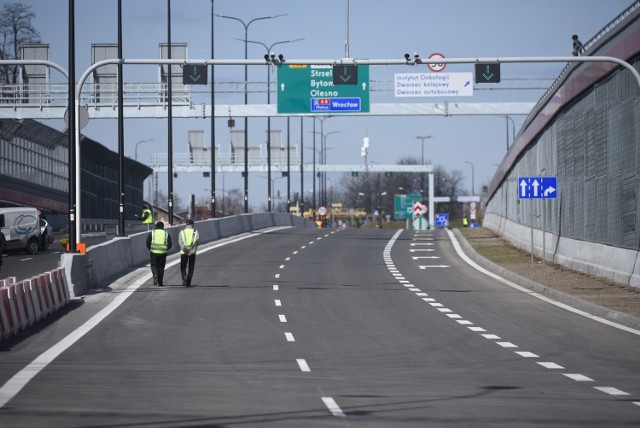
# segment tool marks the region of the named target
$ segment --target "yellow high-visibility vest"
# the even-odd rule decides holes
[[[143,218],[146,212],[148,212],[148,216],[143,220],[143,224],[146,224],[153,223],[153,218],[152,211],[148,209],[143,209],[142,214]]]
[[[150,252],[156,254],[166,254],[168,251],[168,232],[162,229],[156,229],[151,231],[152,237],[150,249]]]
[[[193,253],[195,254],[197,245],[199,239],[199,235],[198,231],[190,227],[187,227],[180,232],[182,241],[186,250],[186,252],[181,248],[181,254],[185,254],[190,251],[194,249]]]

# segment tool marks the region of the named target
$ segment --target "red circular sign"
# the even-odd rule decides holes
[[[432,71],[435,72],[440,72],[444,70],[447,64],[443,63],[438,63],[436,64],[427,64],[428,68]],[[442,54],[438,53],[434,53],[429,56],[430,61],[431,60],[443,59],[446,57]]]

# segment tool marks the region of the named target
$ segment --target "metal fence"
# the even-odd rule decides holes
[[[561,113],[520,158],[487,205],[485,211],[524,225],[569,238],[636,250],[640,249],[640,91],[629,71],[619,70],[584,94]],[[518,176],[557,176],[558,199],[518,199]],[[640,69],[640,60],[630,61],[636,69]]]

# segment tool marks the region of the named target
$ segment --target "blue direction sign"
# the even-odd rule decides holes
[[[337,97],[333,98],[311,98],[311,112],[330,111],[361,111],[361,98],[354,98]]]
[[[557,177],[553,176],[544,176],[542,177],[518,177],[518,199],[557,199]]]

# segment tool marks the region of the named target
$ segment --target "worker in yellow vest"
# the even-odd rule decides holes
[[[150,252],[150,265],[153,276],[153,284],[162,287],[167,254],[168,250],[172,247],[172,241],[171,236],[168,232],[164,230],[164,222],[157,222],[154,230],[151,231],[146,240],[146,245]]]
[[[150,230],[151,226],[152,223],[153,225],[153,215],[148,205],[145,204],[142,211],[141,216],[142,223],[147,225],[147,230]]]
[[[194,271],[197,249],[199,242],[199,235],[198,231],[194,229],[194,221],[191,219],[187,219],[185,228],[179,233],[179,244],[181,255],[180,267],[182,279],[182,286],[190,287]],[[187,265],[188,267],[188,273],[187,270]]]

